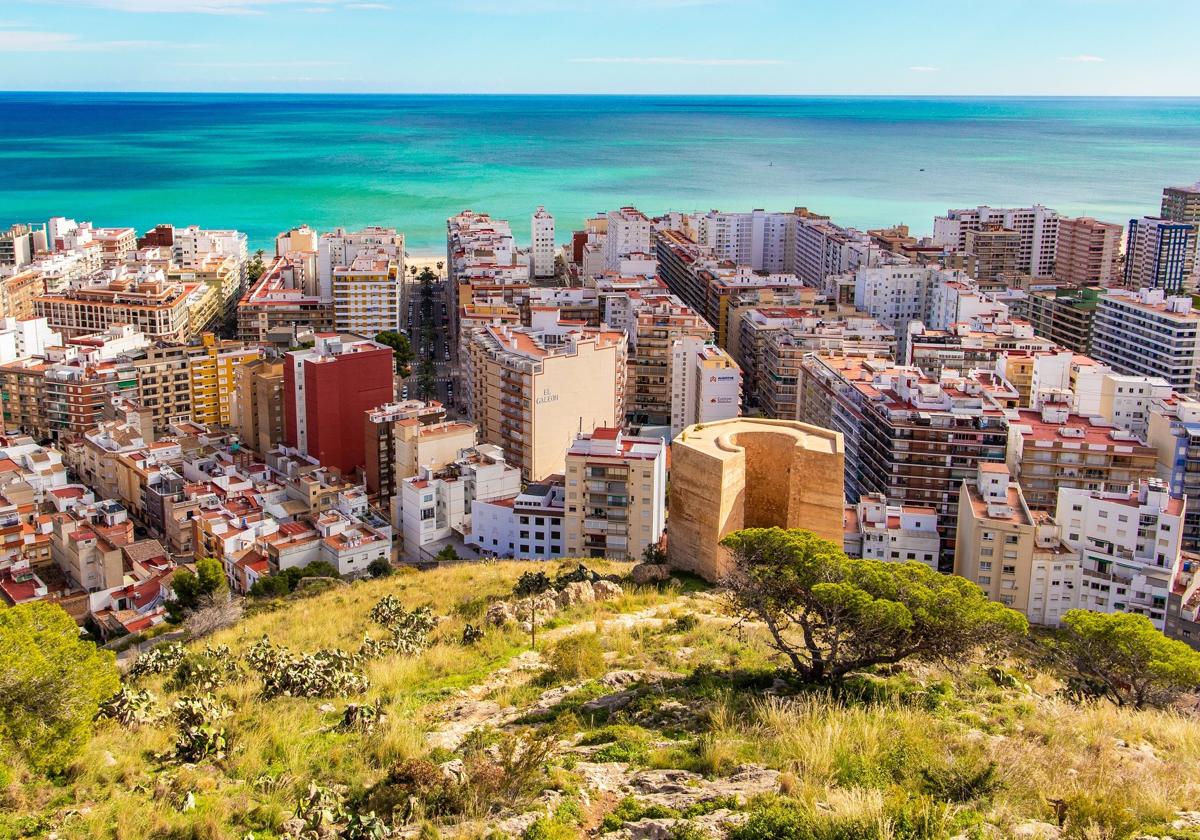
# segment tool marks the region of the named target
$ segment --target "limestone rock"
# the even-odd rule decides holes
[[[592,583],[585,581],[567,583],[557,595],[555,600],[559,608],[565,608],[579,604],[593,603],[596,599]]]
[[[1012,837],[1017,838],[1023,838],[1027,840],[1056,840],[1061,837],[1061,829],[1054,824],[1033,820],[1016,824],[1012,829]]]
[[[485,616],[486,622],[494,626],[503,626],[510,623],[514,620],[513,610],[510,604],[504,601],[500,601],[490,605],[487,609]]]
[[[597,601],[614,599],[623,595],[623,588],[616,582],[601,579],[592,583],[595,599]]]

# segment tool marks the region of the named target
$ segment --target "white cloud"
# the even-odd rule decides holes
[[[179,14],[228,15],[258,15],[266,13],[271,7],[284,7],[303,12],[319,13],[341,8],[349,10],[374,10],[391,8],[385,4],[376,2],[345,2],[341,0],[42,0],[46,2],[77,7],[89,7],[141,14],[154,13]]]
[[[389,4],[370,2],[356,2],[352,3],[347,3],[344,8],[348,10],[387,10],[391,8]]]
[[[0,52],[23,52],[36,53],[59,52],[86,52],[149,49],[183,46],[160,41],[140,40],[88,41],[83,40],[75,33],[28,30],[6,30],[0,30]]]
[[[239,62],[235,61],[227,62],[216,61],[208,62],[171,62],[174,66],[187,67],[220,68],[224,69],[235,68],[241,69],[260,68],[301,68],[324,67],[344,66],[349,62],[339,61],[305,60],[285,61],[253,61]]]
[[[920,73],[928,73],[941,72],[939,67],[924,65],[915,65],[908,68],[910,71]]]
[[[677,65],[682,66],[759,66],[780,65],[788,63],[777,59],[726,58],[645,57],[584,57],[571,59],[571,63],[597,64]]]
[[[1062,57],[1059,60],[1063,62],[1076,63],[1103,63],[1105,59],[1099,56],[1084,54],[1074,56]]]

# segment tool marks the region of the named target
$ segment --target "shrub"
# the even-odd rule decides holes
[[[265,635],[261,640],[251,647],[247,654],[247,662],[262,680],[261,696],[265,700],[280,696],[309,697],[330,697],[361,693],[368,688],[367,678],[358,670],[358,658],[339,650],[321,650],[311,654],[295,655],[286,648],[273,645]]]
[[[0,610],[0,741],[13,744],[31,764],[41,769],[57,769],[69,761],[89,736],[101,702],[113,695],[120,686],[114,655],[80,639],[77,625],[60,606],[47,602],[37,602]]]
[[[132,690],[123,686],[118,692],[99,705],[98,718],[114,720],[124,726],[131,727],[157,723],[163,715],[156,709],[156,697],[148,690]]]
[[[920,774],[924,791],[937,799],[957,803],[966,803],[989,800],[1002,786],[1002,781],[999,777],[996,764],[990,761],[982,764],[971,764],[956,761],[946,768],[923,768]]]
[[[169,673],[175,670],[187,654],[186,648],[180,642],[174,642],[159,646],[139,655],[128,675],[130,679],[135,680],[145,676]]]
[[[230,709],[210,695],[179,698],[172,706],[173,716],[179,728],[174,751],[174,758],[184,763],[196,763],[208,759],[219,760],[225,756],[227,745],[226,730],[214,724],[229,715]]]
[[[394,571],[391,564],[387,559],[381,557],[373,560],[368,564],[367,570],[370,576],[376,579],[390,576]]]
[[[560,680],[571,681],[583,679],[594,679],[604,674],[605,670],[604,652],[596,633],[581,633],[566,638],[556,644],[549,655],[549,662],[555,676]]]
[[[167,686],[168,690],[177,691],[192,689],[204,692],[210,692],[223,685],[240,674],[240,669],[228,646],[221,645],[216,647],[206,646],[204,652],[185,654],[176,665]]]

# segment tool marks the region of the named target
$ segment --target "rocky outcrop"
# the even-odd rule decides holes
[[[652,564],[642,563],[633,567],[630,574],[631,579],[635,584],[644,585],[667,581],[671,576],[670,566],[663,564]]]

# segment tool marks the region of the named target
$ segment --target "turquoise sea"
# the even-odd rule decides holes
[[[163,222],[244,229],[256,245],[268,246],[276,231],[304,222],[319,228],[382,223],[405,231],[411,251],[441,250],[445,217],[466,207],[510,218],[519,237],[527,237],[529,214],[542,203],[557,217],[560,237],[592,213],[630,202],[648,211],[809,207],[844,223],[864,227],[904,222],[920,234],[930,232],[933,216],[954,205],[1044,203],[1064,212],[1123,222],[1132,216],[1156,212],[1163,185],[1200,181],[1200,99],[958,99],[718,97],[0,93],[0,223],[44,220],[53,214],[144,228]]]

